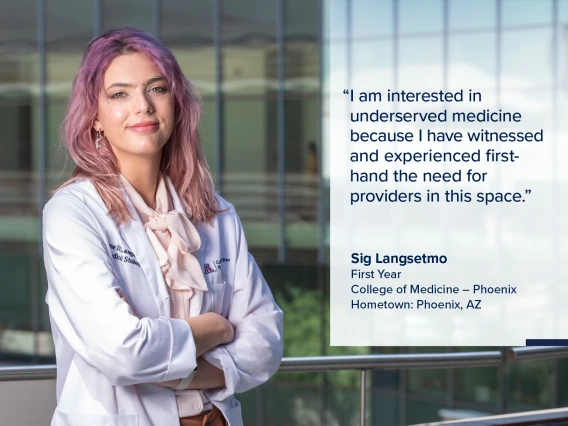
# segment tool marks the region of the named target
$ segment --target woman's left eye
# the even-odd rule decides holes
[[[166,88],[162,87],[157,86],[159,87],[154,87],[150,90],[152,91],[156,91],[158,93],[164,93],[168,90]]]

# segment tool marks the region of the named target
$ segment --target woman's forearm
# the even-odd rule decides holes
[[[196,349],[196,357],[200,356],[211,349],[221,344],[230,343],[234,337],[234,329],[228,320],[218,314],[212,313],[207,313],[194,317],[186,318],[186,322],[190,325],[195,343]]]
[[[225,376],[223,371],[208,362],[201,356],[197,361],[197,370],[190,384],[187,389],[200,390],[220,388],[225,386]]]

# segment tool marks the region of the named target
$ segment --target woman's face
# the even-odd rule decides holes
[[[98,114],[93,126],[95,130],[104,131],[104,135],[119,162],[130,161],[139,156],[161,156],[162,149],[168,140],[172,132],[174,119],[174,97],[164,77],[158,70],[152,61],[144,54],[137,53],[121,55],[115,58],[110,64],[104,75],[103,88],[98,100]]]

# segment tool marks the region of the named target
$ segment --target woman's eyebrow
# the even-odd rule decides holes
[[[134,88],[136,85],[132,83],[128,83],[118,82],[110,85],[106,90],[108,90],[113,87],[121,87]],[[153,83],[157,81],[165,80],[165,78],[161,76],[157,76],[148,80],[145,84],[146,85],[152,84]]]

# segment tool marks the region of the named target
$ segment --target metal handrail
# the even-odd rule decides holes
[[[412,425],[415,426],[438,426],[449,425],[472,426],[486,426],[527,425],[560,424],[557,422],[568,420],[568,408],[555,408],[557,409],[541,410],[529,412],[513,413],[501,415],[481,417],[470,419],[465,419],[426,423]],[[564,421],[562,424],[566,424]]]
[[[21,366],[0,366],[0,381],[12,381],[35,380],[48,380],[56,378],[56,366],[52,364],[47,365]]]
[[[391,369],[446,368],[498,366],[503,362],[503,354],[499,351],[481,352],[408,354],[400,354],[352,356],[291,357],[282,359],[278,373],[295,372],[319,372],[343,370],[368,370]],[[41,380],[56,378],[56,366],[51,364],[38,366],[16,366],[0,367],[0,381]]]
[[[396,369],[435,368],[451,368],[468,367],[499,366],[503,361],[502,351],[487,351],[482,352],[440,353],[410,354],[394,354],[354,356],[332,356],[310,357],[284,358],[278,372],[319,372],[341,370],[363,370]]]
[[[509,349],[508,356],[509,361],[517,361],[540,360],[568,357],[568,347],[539,347],[536,346],[532,347],[518,347]]]
[[[507,361],[511,362],[560,358],[568,356],[568,347],[519,347],[510,349],[505,353],[498,351],[409,354],[385,354],[353,356],[292,357],[283,359],[278,370],[279,373],[295,372],[321,372],[341,370],[359,370],[361,374],[361,384],[360,425],[365,426],[365,412],[366,372],[372,370],[395,369],[460,368],[500,366]],[[45,380],[56,378],[56,365],[48,365],[34,366],[0,367],[0,381]]]

